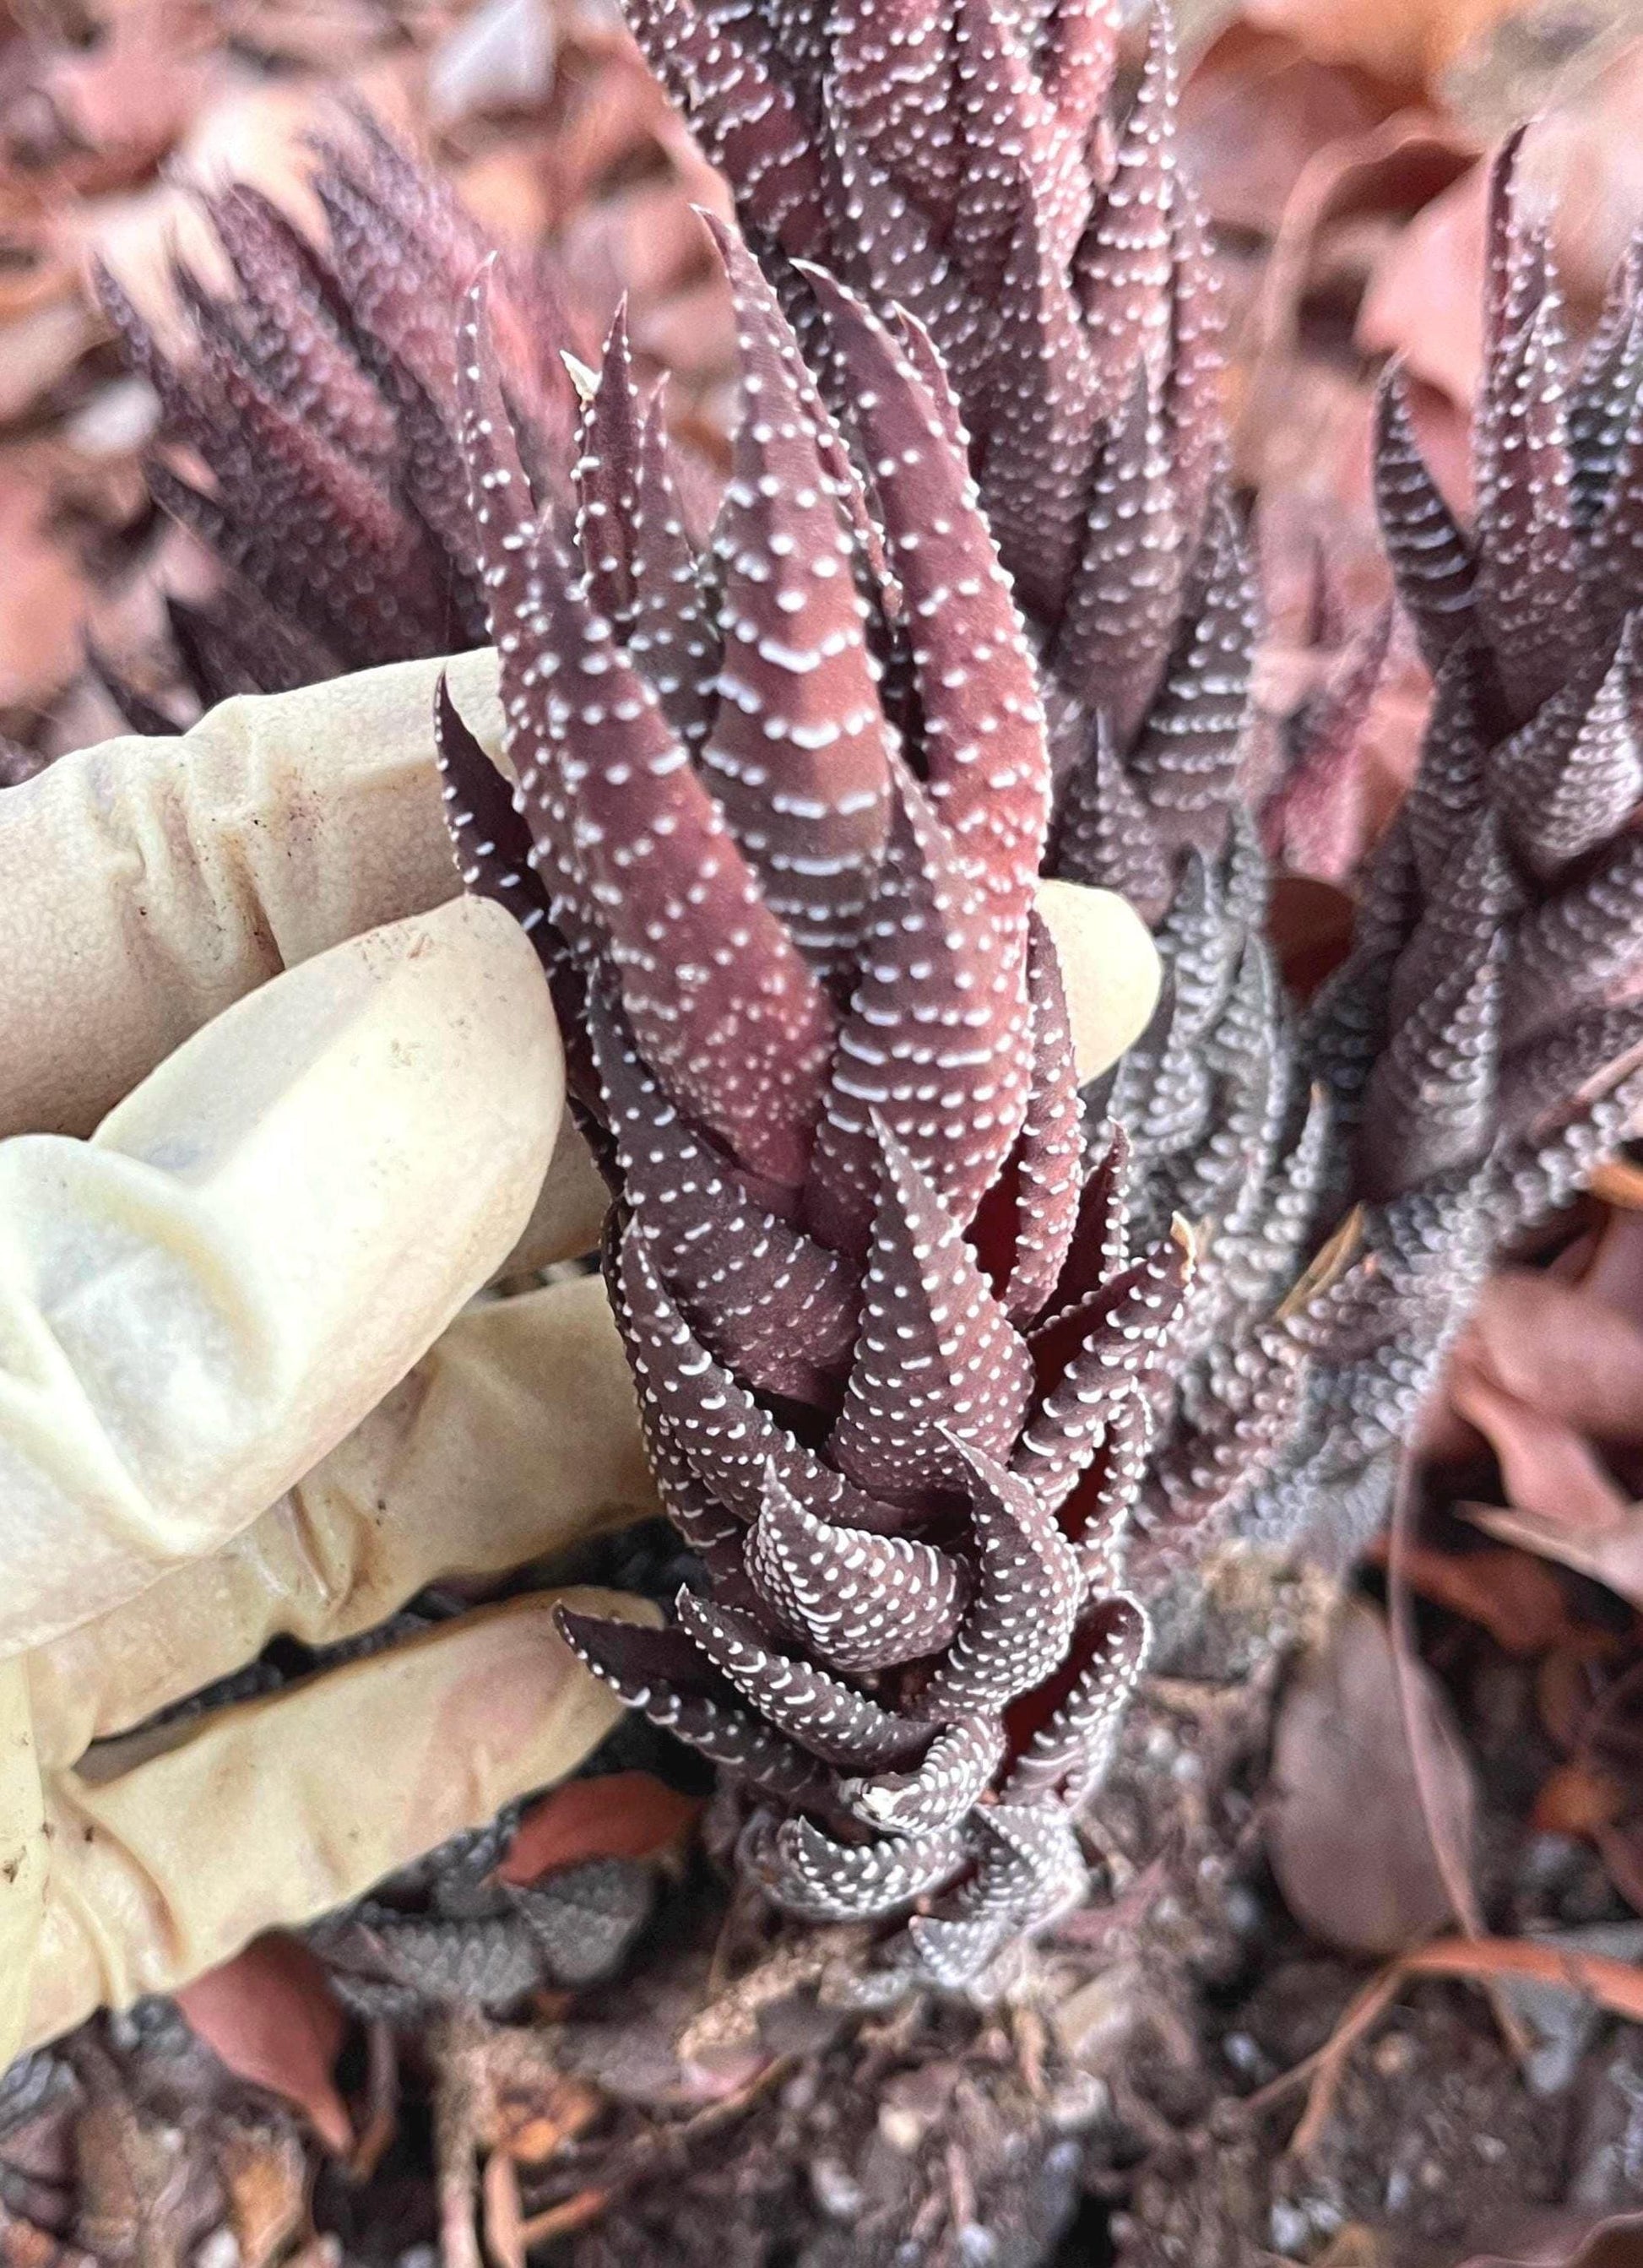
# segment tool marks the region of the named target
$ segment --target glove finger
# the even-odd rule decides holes
[[[586,1256],[596,1249],[611,1196],[568,1106],[563,1116],[551,1160],[525,1228],[512,1251],[496,1270],[496,1280],[502,1283],[543,1270],[555,1263]]]
[[[174,1563],[218,1548],[308,1471],[398,1381],[513,1244],[528,1217],[563,1107],[563,1062],[547,989],[528,940],[500,908],[468,899],[338,947],[276,980],[198,1034],[107,1119],[92,1143],[26,1135],[0,1145],[0,1654],[42,1643],[132,1595]]]
[[[1084,1083],[1108,1069],[1145,1030],[1155,1009],[1160,983],[1160,966],[1156,947],[1145,924],[1128,902],[1110,891],[1052,880],[1039,884],[1038,909],[1056,944],[1066,996],[1079,1079]]]
[[[443,665],[469,728],[493,754],[503,746],[494,653],[394,666],[285,695],[228,701],[180,739],[124,739],[71,755],[0,800],[0,961],[9,977],[0,1005],[0,1057],[7,1065],[0,1134],[33,1130],[83,1134],[189,1034],[277,972],[378,924],[443,903],[458,887],[441,813],[431,725],[434,688]],[[1048,883],[1040,904],[1061,946],[1086,1078],[1111,1062],[1145,1025],[1157,991],[1157,957],[1144,927],[1112,894]]]
[[[30,1721],[28,1692],[22,1662],[0,1662],[0,2072],[4,2070],[21,2044],[28,2012],[28,1982],[42,1921],[48,1851],[41,1774]]]
[[[539,1594],[463,1617],[400,1647],[364,1658],[284,1692],[98,1750],[85,1773],[54,1778],[48,1794],[53,1857],[26,2026],[28,2045],[55,2037],[95,2010],[178,1986],[272,1926],[298,1926],[359,1896],[375,1882],[456,1833],[486,1823],[506,1801],[571,1772],[621,1715],[621,1705],[574,1660],[552,1624],[553,1594]],[[655,1620],[648,1603],[602,1590],[558,1594],[579,1609]]]
[[[432,736],[433,697],[441,664],[427,661],[397,666],[279,696],[229,700],[180,739],[125,738],[70,755],[0,800],[0,963],[8,973],[0,1005],[0,1135],[34,1130],[83,1135],[189,1035],[280,971],[388,921],[428,910],[456,895],[459,881],[444,829]],[[477,652],[450,663],[452,686],[468,724],[488,748],[502,745],[494,655]]]
[[[257,1658],[277,1634],[323,1647],[378,1625],[426,1585],[446,1577],[493,1577],[656,1511],[628,1368],[601,1280],[591,1276],[464,1311],[417,1366],[320,1464],[220,1552],[173,1570],[137,1597],[28,1656],[29,1688],[42,1770],[73,1766],[92,1742],[125,1731]]]

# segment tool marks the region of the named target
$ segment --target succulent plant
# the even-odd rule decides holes
[[[170,351],[110,272],[99,271],[99,291],[133,366],[156,387],[164,414],[163,439],[203,463],[206,485],[156,455],[147,468],[155,498],[214,554],[228,580],[224,598],[207,608],[172,600],[170,619],[183,675],[205,704],[239,692],[276,691],[392,660],[447,653],[483,641],[486,608],[475,576],[455,423],[452,342],[463,293],[490,247],[446,186],[414,164],[362,110],[345,140],[323,147],[313,186],[328,225],[323,254],[262,193],[237,184],[203,200],[234,280],[232,293],[212,292],[181,261],[173,276],[194,335],[189,351]],[[540,478],[565,484],[577,401],[561,350],[587,344],[547,264],[498,259],[495,285],[496,333],[510,396]],[[118,684],[114,689],[140,729],[173,730],[172,722]]]
[[[1118,888],[1153,919],[1170,904],[1183,851],[1221,852],[1234,803],[1254,630],[1254,602],[1227,490],[1218,388],[1216,287],[1198,208],[1176,169],[1175,39],[1167,12],[1152,13],[1138,82],[1121,116],[1110,115],[1123,13],[1116,0],[894,0],[894,4],[819,4],[819,0],[632,0],[629,16],[653,65],[731,183],[746,236],[775,277],[802,331],[815,319],[803,267],[819,263],[883,313],[902,306],[921,320],[942,359],[965,419],[984,507],[1040,657],[1060,800],[1055,870]]]
[[[917,330],[895,336],[845,292],[817,277],[830,351],[851,374],[863,482],[755,263],[725,236],[742,367],[732,475],[707,556],[692,558],[617,335],[605,355],[583,442],[579,557],[530,495],[478,314],[462,332],[466,427],[519,808],[446,712],[451,811],[466,875],[534,923],[568,1014],[586,1033],[582,1099],[600,1129],[615,1197],[606,1264],[664,1500],[704,1571],[664,1632],[567,1616],[571,1644],[627,1700],[709,1755],[748,1795],[743,1859],[779,1905],[814,1918],[910,1918],[883,1948],[880,1979],[969,1984],[1085,1886],[1076,1813],[1101,1771],[1145,1645],[1145,1614],[1123,1586],[1126,1520],[1146,1454],[1155,1370],[1190,1266],[1179,1231],[1135,1251],[1124,1226],[1123,1139],[1086,1145],[1056,951],[1035,907],[1051,774],[1033,664],[969,475],[956,405]]]
[[[835,405],[848,405],[852,374],[830,356],[814,278],[819,266],[853,288],[886,320],[904,307],[925,328],[957,394],[980,497],[1038,662],[1055,785],[1047,871],[1121,891],[1156,927],[1168,978],[1157,1020],[1103,1100],[1131,1143],[1132,1203],[1142,1233],[1157,1237],[1175,1212],[1216,1226],[1175,1339],[1163,1457],[1139,1511],[1158,1550],[1202,1529],[1230,1462],[1261,1459],[1293,1405],[1294,1365],[1274,1359],[1267,1300],[1318,1228],[1326,1110],[1309,1091],[1264,933],[1266,860],[1243,797],[1256,607],[1228,481],[1219,398],[1218,291],[1199,209],[1177,166],[1175,37],[1165,9],[1149,13],[1138,75],[1118,102],[1121,11],[1116,0],[917,0],[823,6],[812,0],[630,0],[629,15],[652,63],[730,180],[745,233],[782,294]]]
[[[1376,429],[1380,512],[1400,600],[1435,676],[1434,697],[1414,784],[1372,864],[1352,954],[1311,1009],[1299,1041],[1310,1073],[1328,1086],[1337,1130],[1334,1192],[1361,1205],[1340,1250],[1345,1268],[1309,1301],[1295,1326],[1315,1355],[1309,1410],[1264,1511],[1280,1534],[1325,1512],[1345,1550],[1381,1516],[1392,1465],[1498,1248],[1564,1204],[1625,1134],[1643,1101],[1643,762],[1632,625],[1643,595],[1643,252],[1635,250],[1616,277],[1601,327],[1577,367],[1572,364],[1545,229],[1522,205],[1517,135],[1495,161],[1488,240],[1485,369],[1473,434],[1475,520],[1462,527],[1421,457],[1399,377],[1383,384]]]

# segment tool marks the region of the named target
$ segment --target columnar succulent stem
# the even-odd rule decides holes
[[[530,495],[477,297],[461,331],[463,426],[520,806],[498,825],[484,758],[451,734],[453,824],[471,882],[536,908],[562,983],[581,995],[592,1045],[583,1101],[606,1130],[615,1204],[607,1265],[663,1494],[706,1576],[661,1634],[568,1617],[572,1645],[630,1702],[700,1747],[747,1791],[744,1861],[779,1905],[807,1918],[890,1922],[877,1981],[971,1984],[1085,1885],[1076,1810],[1098,1776],[1145,1646],[1145,1616],[1118,1586],[1153,1366],[1189,1272],[1178,1234],[1131,1252],[1113,1172],[1087,1172],[1058,967],[1034,903],[1051,775],[1033,665],[970,478],[957,407],[923,337],[892,334],[836,284],[816,281],[830,354],[851,378],[859,478],[769,286],[740,245],[720,234],[738,320],[742,389],[732,475],[708,555],[693,563],[648,519],[596,508],[666,469],[659,439],[631,415],[623,336],[614,333],[586,417],[579,556]],[[601,593],[667,635],[619,637]]]
[[[1106,1107],[1128,1130],[1138,1221],[1155,1238],[1175,1212],[1215,1227],[1158,1411],[1167,1447],[1140,1506],[1151,1551],[1168,1557],[1250,1487],[1294,1410],[1295,1345],[1264,1325],[1318,1219],[1326,1137],[1321,1106],[1295,1067],[1286,1009],[1264,937],[1266,862],[1241,798],[1256,622],[1254,598],[1229,488],[1219,407],[1217,297],[1200,213],[1176,166],[1176,62],[1168,15],[1149,16],[1138,77],[1119,102],[1117,0],[898,0],[889,6],[784,0],[630,0],[638,38],[733,187],[744,229],[807,342],[829,399],[847,404],[858,382],[828,336],[829,270],[890,322],[904,309],[920,323],[952,379],[985,514],[1024,617],[1043,693],[1056,798],[1046,864],[1063,878],[1116,887],[1155,924],[1168,978],[1154,1027],[1123,1068]]]

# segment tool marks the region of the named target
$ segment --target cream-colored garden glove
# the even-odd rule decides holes
[[[497,906],[455,898],[431,742],[436,664],[411,664],[275,699],[229,702],[180,740],[122,740],[69,758],[0,799],[0,2056],[54,2036],[96,2007],[180,1984],[272,1925],[306,1921],[581,1761],[616,1709],[561,1646],[545,1594],[483,1609],[267,1697],[142,1732],[146,1719],[254,1659],[277,1632],[323,1646],[373,1626],[435,1579],[496,1577],[653,1507],[623,1359],[598,1279],[476,1301],[487,1282],[589,1248],[600,1211],[597,1176],[563,1117],[563,1063],[546,985],[526,938]],[[1151,941],[1116,900],[1047,885],[1044,908],[1062,946],[1085,1070],[1111,1059],[1145,1022],[1157,983]],[[457,703],[487,747],[500,742],[491,656],[450,665]]]

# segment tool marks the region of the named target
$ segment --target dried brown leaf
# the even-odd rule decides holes
[[[1273,1868],[1291,1910],[1315,1935],[1356,1952],[1387,1953],[1414,1944],[1452,1918],[1452,1903],[1433,1850],[1405,1729],[1390,1637],[1381,1615],[1356,1600],[1342,1607],[1323,1644],[1305,1660],[1280,1704],[1274,1735],[1273,1780],[1277,1796],[1267,1845]],[[1461,1853],[1470,1848],[1476,1801],[1470,1769],[1440,1689],[1419,1664],[1405,1671],[1414,1704],[1411,1735],[1422,1745],[1426,1781],[1449,1842]]]
[[[1527,2250],[1507,2257],[1500,2254],[1477,2255],[1462,2264],[1462,2268],[1643,2268],[1643,2215],[1639,2214],[1605,2218],[1577,2235],[1573,2231],[1551,2235]]]
[[[1505,1652],[1530,1658],[1579,1640],[1582,1634],[1571,1618],[1559,1582],[1541,1557],[1515,1550],[1443,1550],[1417,1543],[1404,1544],[1399,1554],[1400,1573],[1410,1587],[1423,1598],[1485,1628]],[[1383,1545],[1371,1549],[1370,1561],[1385,1558]]]
[[[1494,23],[1521,8],[1525,0],[1247,0],[1245,15],[1257,28],[1290,33],[1308,55],[1323,63],[1357,65],[1396,86],[1433,86],[1451,61]]]
[[[1357,320],[1356,342],[1366,353],[1397,355],[1407,370],[1460,406],[1469,407],[1476,394],[1484,357],[1480,284],[1483,269],[1488,168],[1479,163],[1421,210],[1394,242],[1369,282]]]
[[[1507,1395],[1595,1439],[1621,1444],[1643,1442],[1643,1326],[1611,1300],[1595,1294],[1589,1272],[1579,1285],[1566,1282],[1547,1272],[1505,1268],[1488,1284],[1463,1341],[1460,1359]]]
[[[1385,116],[1393,98],[1360,71],[1317,61],[1292,33],[1259,29],[1246,17],[1238,17],[1215,39],[1197,62],[1182,93],[1183,158],[1216,222],[1269,237],[1275,233],[1295,183],[1318,152],[1364,133]]]
[[[1477,1526],[1497,1539],[1553,1560],[1605,1586],[1631,1604],[1643,1609],[1643,1506],[1626,1505],[1608,1528],[1571,1528],[1554,1520],[1473,1503],[1462,1508]]]
[[[41,456],[21,449],[0,465],[0,556],[5,563],[4,587],[0,598],[0,714],[38,711],[69,681],[78,667],[80,625],[85,607],[85,588],[79,568],[48,525],[50,493]]]
[[[306,2113],[320,2139],[337,2154],[347,2153],[352,2139],[352,2124],[332,2074],[344,2035],[345,2020],[315,1956],[292,1938],[274,1933],[254,1940],[242,1953],[182,1988],[176,1999],[189,2025],[236,2074],[284,2097]]]
[[[637,1771],[567,1781],[527,1810],[505,1859],[496,1871],[502,1881],[527,1884],[555,1869],[600,1858],[638,1859],[656,1854],[678,1840],[690,1827],[701,1808],[698,1801],[671,1788],[653,1775]]]

